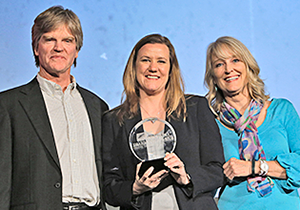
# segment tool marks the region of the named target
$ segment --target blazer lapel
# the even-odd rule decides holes
[[[132,118],[130,119],[126,119],[124,123],[126,129],[127,139],[129,138],[129,135],[132,129],[136,124],[142,120],[140,110],[138,110],[138,114]]]
[[[24,86],[24,87],[21,91],[21,95],[19,101],[31,122],[37,133],[40,139],[43,143],[53,159],[57,166],[60,168],[57,152],[53,135],[50,122],[48,116],[45,104],[40,88],[35,77],[31,82]]]

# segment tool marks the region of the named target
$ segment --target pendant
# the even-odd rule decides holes
[[[152,123],[153,125],[157,120],[157,118],[151,118],[150,120]]]

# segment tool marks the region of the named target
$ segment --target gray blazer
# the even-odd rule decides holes
[[[25,210],[45,210],[62,209],[62,174],[52,131],[43,97],[36,78],[35,77],[32,81],[25,85],[0,93],[0,210],[6,210],[11,209],[16,210],[20,209]],[[103,112],[108,109],[107,104],[94,94],[89,91],[78,86],[78,89],[85,103],[91,124],[95,151],[95,159],[99,178],[102,174],[102,162],[100,153],[101,149],[101,119]]]
[[[193,185],[193,189],[190,195],[185,187],[173,182],[176,199],[180,209],[187,210],[205,210],[218,209],[213,198],[213,192],[223,184],[223,171],[222,166],[224,162],[223,149],[219,130],[214,117],[208,106],[207,99],[197,96],[193,96],[186,99],[188,116],[185,123],[181,120],[170,120],[169,122],[176,131],[177,139],[177,144],[174,152],[184,163],[187,171],[191,177]],[[140,196],[137,203],[132,203],[132,186],[135,178],[136,166],[140,161],[131,153],[128,141],[129,134],[133,126],[141,120],[140,112],[133,119],[125,119],[123,125],[119,125],[116,115],[116,111],[112,110],[103,116],[103,148],[104,186],[105,199],[110,205],[121,206],[120,210],[135,209],[147,210],[151,209],[152,193],[149,191]]]

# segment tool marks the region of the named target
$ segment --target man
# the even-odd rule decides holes
[[[102,167],[101,162],[101,115],[109,108],[105,102],[92,93],[76,84],[75,79],[70,73],[72,65],[76,66],[76,60],[82,44],[83,36],[80,22],[75,13],[59,6],[50,8],[39,15],[35,20],[32,29],[32,44],[36,65],[40,69],[37,75],[32,81],[25,85],[0,93],[0,209],[56,210],[63,209],[104,209],[105,207],[100,198],[100,180]]]

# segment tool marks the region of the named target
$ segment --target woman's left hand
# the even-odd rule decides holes
[[[167,153],[164,159],[165,161],[165,166],[167,166],[170,170],[171,174],[178,184],[185,185],[189,184],[190,180],[185,170],[184,164],[175,153]]]

